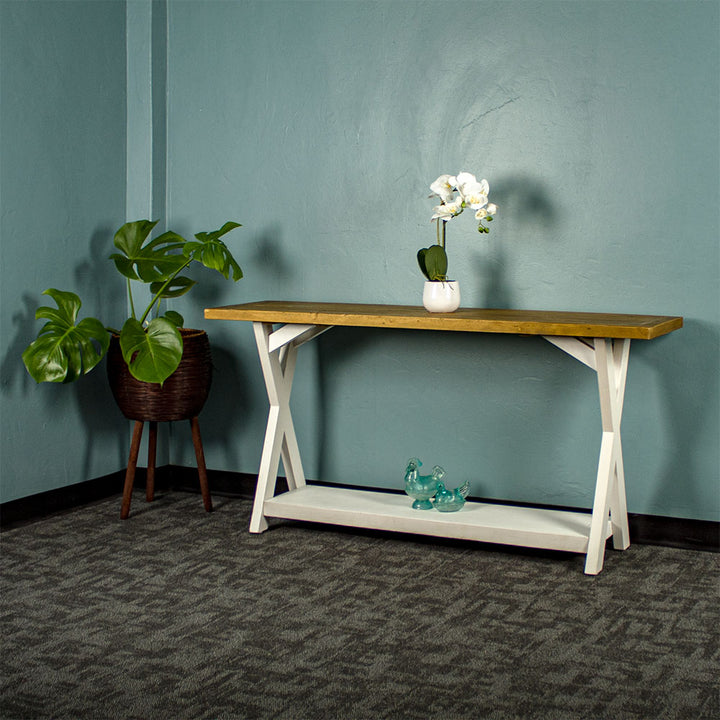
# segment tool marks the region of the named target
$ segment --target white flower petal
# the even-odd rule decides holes
[[[442,204],[433,208],[433,213],[431,220],[440,219],[446,221],[452,218],[453,216],[452,210],[451,210],[449,205]]]
[[[445,174],[438,177],[430,186],[431,191],[445,202],[451,201],[453,197],[454,185],[456,183],[450,181],[455,179],[452,176]]]
[[[470,173],[466,172],[462,172],[457,175],[456,184],[459,190],[462,191],[462,187],[466,185],[473,185],[477,184],[477,180],[475,176]]]
[[[461,213],[463,209],[463,203],[462,198],[456,198],[453,202],[441,204],[432,209],[434,213],[431,219],[435,219],[440,218],[446,221]]]
[[[478,209],[487,205],[488,200],[487,195],[483,193],[480,184],[469,190],[463,197],[465,204],[472,209]]]
[[[495,204],[491,203],[487,205],[487,213],[492,216],[494,216],[497,212],[497,207]]]

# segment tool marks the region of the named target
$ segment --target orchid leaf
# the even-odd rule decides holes
[[[37,339],[30,344],[22,354],[23,361],[30,375],[37,382],[72,382],[93,369],[107,352],[110,340],[110,335],[101,322],[94,318],[85,318],[76,324],[77,316],[82,303],[75,293],[50,288],[42,293],[51,297],[57,304],[57,308],[42,306],[36,312],[36,319],[46,319],[47,321],[38,334]]]
[[[132,375],[140,381],[162,384],[177,368],[182,358],[183,345],[181,336],[176,326],[166,318],[154,318],[145,329],[139,321],[131,318],[125,322],[120,335],[120,345],[123,357]]]
[[[421,249],[418,253],[418,263],[425,276],[431,281],[444,281],[447,277],[447,271],[448,261],[445,249],[439,245],[431,245],[429,248]]]
[[[429,280],[431,280],[426,267],[425,260],[425,255],[428,249],[425,248],[421,248],[417,254],[417,258],[418,264],[424,276]]]

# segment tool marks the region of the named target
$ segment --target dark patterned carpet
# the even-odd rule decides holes
[[[285,720],[564,718],[720,718],[720,555],[638,545],[623,553],[608,550],[604,571],[597,578],[583,575],[583,557],[359,532],[286,523],[258,536],[248,534],[249,500],[215,498],[216,512],[205,514],[198,496],[168,492],[150,506],[136,493],[129,521],[119,521],[119,497],[0,534],[1,601],[0,716],[5,720],[25,718],[170,719],[275,718]]]

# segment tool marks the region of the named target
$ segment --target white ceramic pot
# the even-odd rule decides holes
[[[423,296],[423,306],[430,312],[435,312],[442,313],[455,311],[460,306],[460,290],[458,281],[426,281],[424,285]]]

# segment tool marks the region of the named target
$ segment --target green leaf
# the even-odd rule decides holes
[[[228,280],[232,274],[232,280],[236,281],[243,277],[243,272],[230,251],[220,237],[241,225],[234,222],[226,222],[220,229],[212,232],[200,232],[195,235],[196,241],[187,241],[183,248],[183,254],[187,257],[200,262],[209,269],[218,271]]]
[[[46,306],[40,307],[36,312],[36,319],[44,319],[48,320],[38,333],[38,337],[23,352],[22,359],[30,375],[37,382],[72,382],[93,369],[107,352],[111,336],[98,319],[86,318],[76,324],[77,315],[81,306],[81,301],[76,294],[51,288],[43,292],[57,303],[57,309]]]
[[[162,298],[174,298],[186,294],[197,282],[187,277],[177,276],[170,281],[165,288],[160,296]],[[153,295],[157,294],[166,282],[158,281],[150,284],[150,290]]]
[[[115,234],[114,244],[122,253],[113,253],[110,257],[122,275],[130,279],[149,283],[166,280],[179,270],[186,261],[181,252],[185,242],[182,237],[171,231],[166,232],[154,239],[146,242],[147,237],[157,223],[144,220],[125,223]]]
[[[418,261],[422,270],[427,278],[432,281],[441,281],[446,280],[448,261],[445,249],[441,246],[436,244],[425,249],[421,249],[418,253]]]
[[[425,262],[425,257],[427,249],[423,248],[418,251],[417,256],[417,260],[421,271],[426,278],[430,281],[430,277],[428,274]]]
[[[184,325],[184,319],[182,315],[175,311],[169,310],[164,313],[163,317],[179,328],[182,328]]]
[[[182,357],[183,345],[181,336],[176,326],[168,320],[161,317],[151,321],[145,330],[139,321],[131,318],[125,322],[120,335],[120,345],[123,356],[132,375],[137,379],[145,382],[162,384],[177,368]]]

